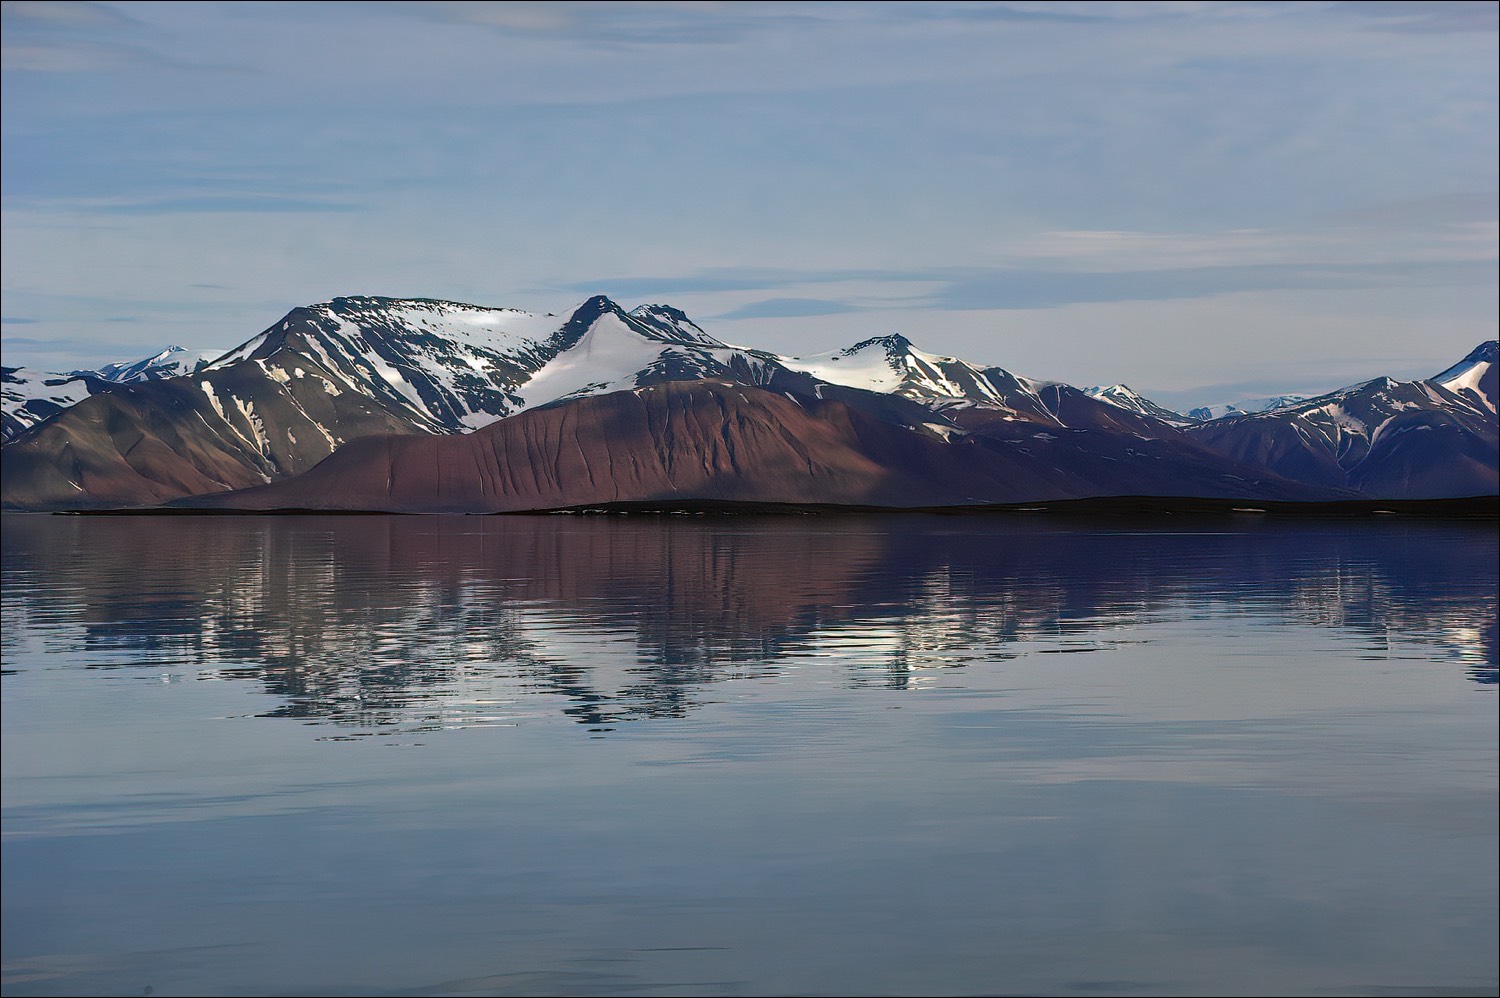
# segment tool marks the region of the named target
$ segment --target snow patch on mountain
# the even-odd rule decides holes
[[[1261,413],[1296,405],[1308,400],[1309,396],[1293,394],[1284,394],[1273,396],[1242,399],[1232,403],[1223,403],[1193,408],[1186,414],[1191,420],[1206,421],[1228,417]],[[1355,390],[1358,385],[1340,391]]]
[[[525,408],[583,395],[635,388],[635,374],[658,360],[665,351],[661,340],[649,338],[614,314],[607,313],[596,319],[578,343],[538,371],[522,387]]]
[[[1496,382],[1496,367],[1500,354],[1500,341],[1491,340],[1481,344],[1461,361],[1429,380],[1457,395],[1474,400],[1494,414],[1497,409]]]
[[[644,304],[630,311],[628,316],[669,342],[694,344],[712,347],[724,347],[729,346],[705,332],[682,311],[671,306],[660,304]]]
[[[86,397],[90,393],[81,375],[69,375],[18,367],[0,367],[0,391],[9,409],[9,403],[35,398],[45,398],[59,401]]]
[[[465,432],[517,411],[522,403],[516,388],[575,339],[578,331],[568,329],[581,314],[598,309],[600,299],[590,299],[571,311],[570,318],[436,300],[347,297],[291,311],[283,320],[215,362],[210,369],[224,371],[249,358],[297,372],[313,366],[324,383],[337,382],[337,392],[354,391],[404,413],[419,427],[430,432]]]
[[[171,346],[156,354],[140,360],[107,364],[96,370],[74,370],[66,372],[47,372],[24,368],[0,368],[0,423],[3,427],[3,443],[9,441],[31,427],[44,422],[110,384],[137,384],[193,373],[221,354],[221,350],[192,350],[177,346]]]
[[[1095,386],[1084,389],[1086,395],[1125,410],[1153,417],[1178,426],[1189,425],[1199,420],[1167,408],[1143,396],[1122,383],[1108,386]]]
[[[905,351],[911,348],[902,336],[872,338],[842,350],[805,357],[786,357],[781,360],[790,368],[830,383],[869,391],[892,392],[899,388],[906,377]]]
[[[778,362],[787,368],[833,384],[875,392],[898,394],[935,407],[959,400],[1008,407],[1018,394],[1041,405],[1037,392],[1051,383],[1024,378],[1000,368],[980,368],[963,360],[921,351],[900,333],[866,339],[844,350],[805,357],[777,357]]]
[[[129,384],[193,374],[222,355],[223,350],[194,350],[174,345],[153,356],[134,362],[107,364],[95,372],[74,372],[81,374],[91,374],[109,382]]]
[[[1376,378],[1313,398],[1253,413],[1235,413],[1191,427],[1188,432],[1205,445],[1229,457],[1262,465],[1294,479],[1407,498],[1482,494],[1493,489],[1496,410],[1487,403],[1494,394],[1494,374],[1462,364],[1429,381],[1401,381],[1388,377]],[[1425,430],[1442,439],[1415,450],[1402,441]],[[1477,368],[1486,363],[1482,348],[1473,357]]]

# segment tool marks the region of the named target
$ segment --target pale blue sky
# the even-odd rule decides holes
[[[136,357],[168,344],[233,347],[296,306],[344,294],[423,296],[555,312],[592,293],[679,305],[722,339],[789,352],[817,352],[897,329],[926,349],[1083,385],[1120,380],[1166,401],[1330,387],[1377,374],[1429,376],[1496,332],[1497,43],[1495,3],[752,3],[217,3],[213,4],[3,3],[3,324],[5,362],[55,368]]]

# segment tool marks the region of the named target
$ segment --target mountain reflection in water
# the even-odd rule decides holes
[[[1493,523],[1404,521],[1280,522],[1243,518],[1084,525],[1055,519],[962,516],[90,517],[8,515],[4,524],[4,652],[9,666],[24,642],[98,668],[193,668],[201,678],[253,679],[278,702],[266,714],[335,723],[353,732],[508,723],[524,693],[549,694],[559,709],[594,730],[643,717],[685,717],[730,680],[773,675],[793,663],[826,660],[832,681],[901,688],[936,670],[1036,654],[1092,650],[1130,624],[1221,614],[1257,615],[1279,623],[1332,626],[1356,637],[1370,659],[1414,644],[1485,685],[1497,682],[1497,534]]]

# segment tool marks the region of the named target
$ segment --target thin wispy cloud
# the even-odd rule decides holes
[[[1495,219],[1469,216],[1441,218],[1442,204],[1425,201],[1340,213],[1341,223],[1302,231],[1246,229],[1223,232],[1158,232],[1077,230],[1039,233],[1012,245],[1015,259],[1065,261],[1081,268],[1134,272],[1183,268],[1274,265],[1312,267],[1492,261],[1497,258]],[[1371,237],[1375,234],[1399,234],[1399,242]]]
[[[955,274],[942,291],[929,297],[929,306],[958,310],[997,310],[1055,308],[1084,303],[1109,303],[1200,299],[1258,291],[1348,291],[1399,286],[1429,287],[1484,286],[1493,280],[1493,266],[1482,264],[1445,264],[1425,266],[1403,265],[1310,266],[1306,265],[1256,265],[1113,272],[1046,271],[1025,269],[980,271],[961,276]]]
[[[491,29],[503,35],[540,37],[573,41],[593,46],[603,44],[720,46],[738,43],[755,34],[780,33],[854,21],[878,22],[885,17],[912,18],[913,6],[893,3],[886,15],[868,5],[833,3],[726,3],[718,2],[684,3],[620,0],[616,2],[437,2],[398,5],[415,16]]]
[[[19,30],[34,29],[65,32],[118,30],[138,24],[136,20],[127,16],[115,7],[86,0],[67,2],[63,0],[5,0],[0,5],[0,22],[6,30]]]
[[[125,37],[137,23],[110,6],[88,2],[70,3],[47,0],[6,0],[0,7],[0,23],[4,36],[0,44],[0,67],[7,71],[32,72],[89,72],[122,70],[147,66],[158,61],[154,55],[130,44]]]
[[[808,298],[773,298],[752,302],[711,318],[726,320],[753,318],[786,318],[833,315],[858,311],[857,307],[845,302]]]
[[[109,214],[245,213],[338,213],[364,210],[361,205],[345,202],[252,193],[238,194],[219,194],[181,195],[129,201],[122,200],[89,205],[69,204],[67,210],[91,209]]]
[[[117,7],[91,2],[55,2],[51,0],[4,0],[0,13],[5,38],[0,43],[0,69],[12,73],[123,73],[164,69],[202,70],[206,66],[182,59],[179,54],[161,45],[162,37],[141,20],[122,13]]]
[[[1488,0],[1416,0],[1410,3],[1403,0],[1365,0],[1365,2],[1347,2],[1336,5],[1336,9],[1367,19],[1376,30],[1415,34],[1493,32],[1500,30],[1500,7]]]

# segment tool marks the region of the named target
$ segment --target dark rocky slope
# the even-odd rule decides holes
[[[882,420],[848,403],[716,381],[676,382],[529,410],[461,437],[391,436],[356,440],[302,476],[244,491],[182,500],[175,507],[252,510],[297,509],[450,512],[499,512],[589,506],[621,502],[726,502],[921,507],[1143,494],[1300,500],[1331,499],[1345,494],[1282,481],[1191,448],[1085,429],[1059,430],[1013,419],[971,434],[934,425],[911,428]]]

